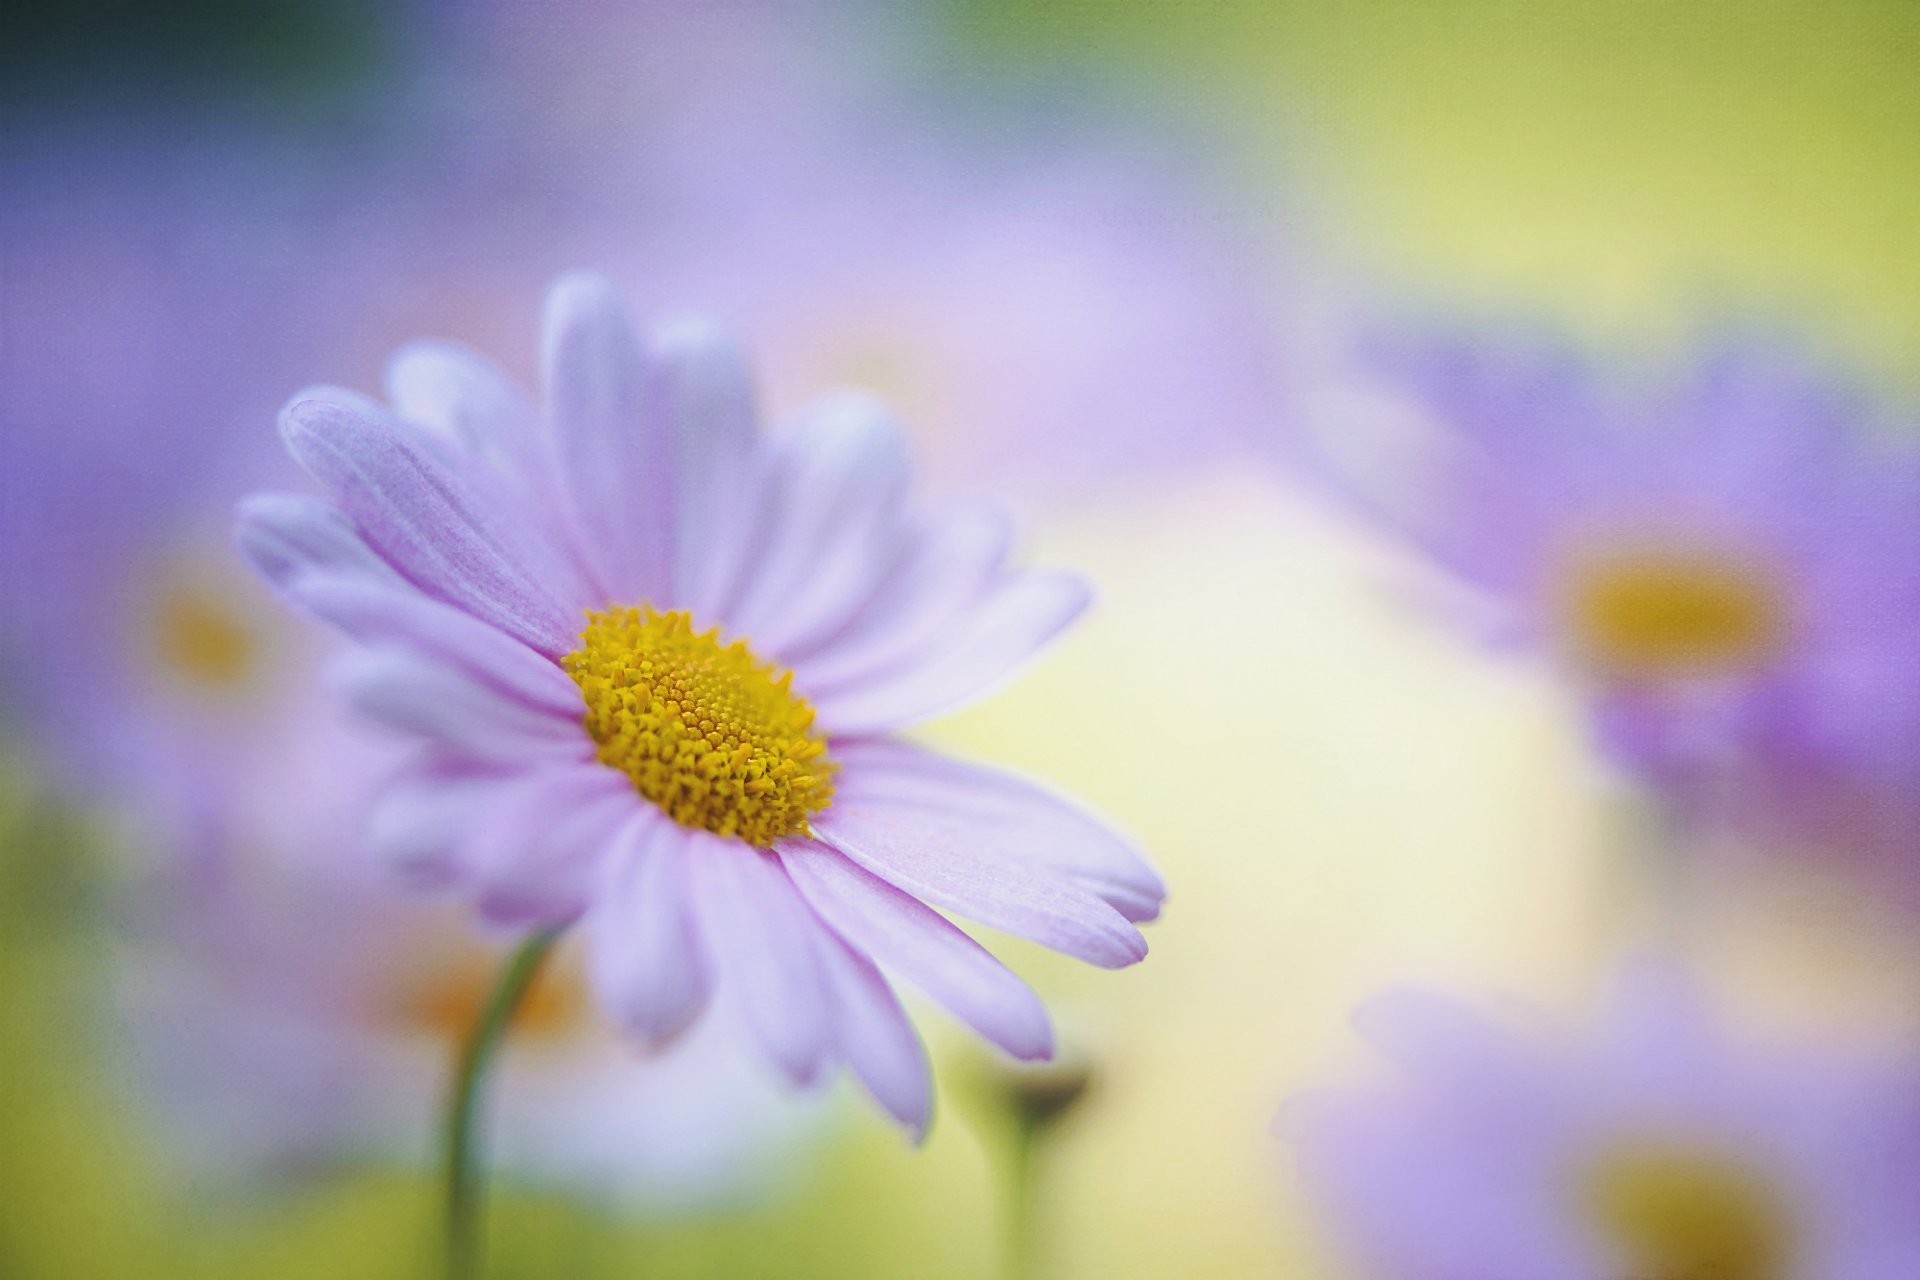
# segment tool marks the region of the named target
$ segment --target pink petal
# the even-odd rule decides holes
[[[422,595],[403,582],[387,587],[337,575],[310,574],[289,586],[288,597],[365,644],[394,646],[436,665],[447,665],[465,677],[563,720],[578,722],[583,714],[580,690],[562,670],[515,639],[460,610]]]
[[[919,651],[980,598],[1003,563],[1012,543],[1012,527],[1005,515],[994,508],[980,507],[954,511],[913,531],[868,598],[838,632],[806,645],[789,645],[781,659],[794,667],[802,685],[831,687],[883,669]]]
[[[359,577],[372,582],[396,584],[404,581],[395,570],[371,550],[346,516],[327,502],[308,497],[279,494],[256,494],[240,502],[236,514],[236,545],[244,557],[273,586],[284,591],[295,578],[311,573]]]
[[[749,488],[758,416],[744,355],[725,333],[710,325],[688,319],[665,327],[653,339],[652,352],[662,383],[677,446],[678,491],[675,512],[673,583],[675,599],[689,603],[706,601],[733,559],[730,553]]]
[[[1030,1060],[1051,1057],[1054,1041],[1046,1010],[1031,989],[975,941],[931,909],[858,866],[833,849],[813,841],[794,841],[781,844],[779,857],[809,903],[836,933],[886,968],[908,980],[988,1040],[1017,1057]]]
[[[846,675],[844,682],[823,687],[809,682],[806,693],[818,710],[820,723],[830,734],[851,736],[892,731],[979,699],[1004,682],[1079,615],[1091,600],[1083,580],[1068,574],[1028,571],[1004,578],[925,650],[880,672]]]
[[[988,848],[966,825],[910,807],[855,799],[837,801],[814,821],[816,837],[903,891],[930,903],[1105,968],[1123,967],[1144,958],[1148,946],[1138,930],[1115,909],[1055,870]]]
[[[906,1127],[916,1143],[924,1137],[932,1109],[932,1077],[925,1048],[893,991],[870,960],[856,952],[827,928],[819,932],[823,971],[835,999],[840,1043],[850,1066],[877,1102]]]
[[[617,835],[607,855],[586,921],[589,978],[599,1001],[625,1030],[649,1048],[661,1048],[687,1028],[705,1006],[710,982],[691,919],[687,832],[662,815],[651,813],[629,819]]]
[[[467,840],[463,853],[480,917],[493,925],[516,930],[565,924],[578,917],[589,905],[593,885],[622,825],[632,820],[641,802],[623,775],[595,764],[541,770],[514,779]]]
[[[544,377],[548,419],[559,464],[559,474],[582,546],[596,569],[603,597],[627,603],[670,599],[677,457],[664,384],[647,360],[617,294],[606,281],[587,275],[563,279],[548,296],[545,330]]]
[[[467,762],[429,752],[393,778],[375,801],[369,816],[368,845],[370,853],[404,880],[421,887],[448,887],[459,880],[458,848],[476,821],[475,815],[497,799],[507,778],[499,773],[476,770]]]
[[[833,754],[843,767],[842,797],[919,810],[931,821],[950,823],[956,834],[978,847],[1052,867],[1107,902],[1136,924],[1156,917],[1167,892],[1162,879],[1123,835],[1066,799],[1011,774],[942,757],[898,740],[871,739],[833,744]]]
[[[386,373],[387,394],[395,411],[405,420],[428,427],[475,458],[508,471],[543,470],[545,457],[538,431],[538,415],[531,401],[482,355],[458,343],[419,340],[403,347],[390,359]]]
[[[907,452],[899,430],[885,413],[864,397],[842,397],[817,408],[773,443],[768,483],[761,489],[762,515],[745,574],[719,616],[730,632],[751,638],[757,650],[771,656],[843,621],[873,590],[898,542],[897,524],[908,478]]]
[[[688,860],[696,925],[707,945],[716,983],[739,1008],[751,1032],[771,1060],[794,1084],[809,1085],[822,1078],[832,1059],[833,1008],[816,949],[819,926],[774,856],[736,841],[697,832],[689,835]]]
[[[428,593],[464,609],[552,658],[570,649],[578,626],[568,601],[582,598],[579,583],[515,518],[509,506],[483,492],[393,420],[332,399],[307,399],[292,404],[282,417],[283,432],[292,455],[327,488],[373,550]]]
[[[332,674],[341,693],[365,714],[390,727],[419,736],[469,760],[507,765],[566,758],[591,759],[592,743],[578,719],[539,708],[443,665],[397,650],[381,649],[353,652],[342,659]]]

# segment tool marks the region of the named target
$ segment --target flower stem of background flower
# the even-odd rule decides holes
[[[1043,1124],[1024,1118],[1014,1125],[1005,1145],[1003,1177],[1006,1198],[1003,1208],[1004,1280],[1037,1280],[1039,1272],[1036,1250],[1036,1157]]]
[[[532,934],[510,957],[461,1049],[446,1112],[445,1142],[446,1274],[449,1280],[470,1280],[478,1275],[481,1262],[481,1229],[484,1182],[478,1158],[477,1123],[481,1095],[491,1063],[521,1002],[561,933],[557,929]]]

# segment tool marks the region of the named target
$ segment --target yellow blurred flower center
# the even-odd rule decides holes
[[[1718,549],[1669,546],[1620,550],[1581,559],[1566,577],[1560,620],[1577,658],[1606,677],[1651,679],[1734,675],[1755,669],[1771,659],[1783,641],[1789,624],[1787,592],[1779,574],[1755,558]]]
[[[637,791],[682,825],[740,839],[760,847],[806,830],[809,819],[831,802],[833,766],[824,737],[813,731],[814,708],[791,691],[791,672],[778,672],[755,656],[743,640],[723,645],[717,629],[696,633],[687,613],[619,606],[591,613],[578,647],[562,664],[580,688],[586,704],[585,726],[598,746],[598,759],[628,775]]]
[[[1775,1191],[1749,1169],[1723,1153],[1656,1143],[1629,1145],[1603,1155],[1586,1169],[1578,1190],[1587,1217],[1625,1280],[1783,1280],[1790,1272],[1791,1243],[1786,1211]]]
[[[243,618],[213,593],[193,584],[179,584],[167,590],[156,602],[151,620],[151,645],[165,671],[192,686],[214,692],[232,691],[244,685],[253,673],[259,653],[256,636]]]

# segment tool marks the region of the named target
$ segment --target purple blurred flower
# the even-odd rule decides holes
[[[500,273],[502,226],[515,228],[513,264],[556,276],[581,261],[645,285],[659,308],[715,316],[771,361],[760,371],[772,416],[785,417],[822,385],[869,386],[900,410],[939,476],[990,477],[997,491],[1054,500],[1221,462],[1285,409],[1274,280],[1283,276],[1231,219],[1190,139],[1159,139],[1123,121],[954,98],[891,81],[878,64],[906,61],[912,21],[870,10],[850,22],[763,5],[714,15],[664,5],[632,9],[590,4],[564,10],[506,4],[458,33],[466,61],[455,92],[430,95],[408,147],[435,158],[443,206],[434,253],[464,259],[470,281]],[[456,335],[488,351],[505,337],[460,316]]]
[[[935,757],[893,736],[899,729],[985,694],[1064,628],[1087,602],[1076,578],[1008,567],[1009,531],[997,515],[974,507],[932,511],[910,500],[907,454],[892,421],[862,398],[829,401],[763,441],[733,347],[698,325],[637,336],[607,285],[574,277],[549,302],[542,411],[470,351],[435,343],[403,349],[389,369],[394,412],[341,391],[296,400],[283,417],[286,441],[333,501],[263,496],[242,509],[241,547],[292,601],[366,644],[342,679],[363,710],[420,741],[420,756],[387,793],[373,826],[383,853],[417,878],[455,889],[498,926],[529,928],[585,920],[590,974],[601,1002],[643,1043],[667,1043],[711,1002],[796,1084],[823,1080],[844,1060],[888,1111],[918,1132],[932,1103],[925,1053],[878,966],[916,983],[991,1041],[1021,1058],[1045,1057],[1053,1046],[1044,1010],[1028,987],[931,908],[943,907],[1106,967],[1133,964],[1147,949],[1134,924],[1157,915],[1164,887],[1125,840],[1063,801],[1009,776]]]
[[[436,1118],[451,1055],[491,989],[501,956],[452,913],[396,899],[374,869],[336,856],[352,848],[365,815],[366,789],[287,785],[299,773],[284,756],[271,820],[274,858],[254,857],[240,840],[185,872],[170,867],[141,881],[115,959],[135,1098],[170,1157],[212,1191],[279,1185],[282,1176],[374,1159],[424,1165],[437,1153]],[[576,954],[563,952],[532,992],[516,1024],[516,1051],[504,1061],[493,1123],[497,1163],[508,1176],[564,1188],[630,1211],[676,1212],[742,1199],[773,1188],[826,1116],[820,1108],[800,1106],[754,1071],[726,1029],[709,1019],[664,1054],[641,1057],[596,1013]],[[367,753],[365,734],[328,721],[328,708],[317,705],[297,728],[330,742],[336,776],[349,752]]]
[[[1482,598],[1490,638],[1551,651],[1589,692],[1600,736],[1615,757],[1682,792],[1701,778],[1758,769],[1771,787],[1832,772],[1887,784],[1920,742],[1920,676],[1908,633],[1920,615],[1920,451],[1887,432],[1853,390],[1814,371],[1778,343],[1730,343],[1704,353],[1680,375],[1648,383],[1545,344],[1422,338],[1376,344],[1361,367],[1366,399],[1327,430],[1342,479],[1397,531]],[[1404,438],[1384,441],[1379,431],[1390,423]]]
[[[1369,1274],[1385,1280],[1615,1280],[1622,1276],[1710,1280],[1887,1280],[1920,1273],[1920,1222],[1910,1203],[1920,1179],[1920,1095],[1910,1066],[1873,1057],[1771,1050],[1737,1043],[1698,1005],[1689,982],[1669,969],[1648,963],[1624,977],[1608,1022],[1588,1041],[1519,1032],[1438,996],[1404,992],[1381,998],[1358,1014],[1360,1029],[1399,1069],[1391,1088],[1298,1098],[1282,1116],[1280,1128],[1298,1143],[1301,1171],[1333,1237]]]

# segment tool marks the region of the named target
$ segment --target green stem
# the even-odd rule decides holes
[[[521,1002],[562,931],[555,929],[532,934],[509,958],[482,1011],[462,1045],[445,1116],[446,1274],[449,1280],[471,1280],[479,1275],[481,1260],[481,1226],[484,1180],[477,1156],[477,1120],[480,1098],[491,1063]]]
[[[1005,1280],[1035,1280],[1039,1273],[1035,1234],[1035,1168],[1039,1126],[1028,1120],[1017,1120],[1007,1140],[1004,1173],[1006,1197],[1003,1210]]]

